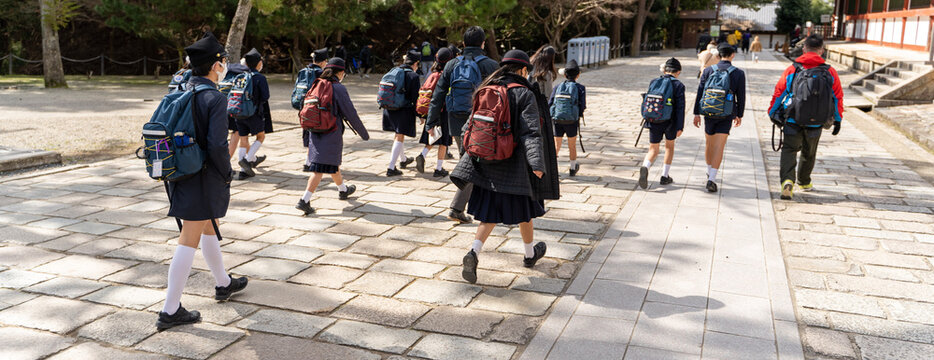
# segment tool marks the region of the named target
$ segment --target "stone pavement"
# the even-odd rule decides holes
[[[915,141],[923,146],[930,152],[934,153],[934,121],[932,121],[931,114],[934,114],[934,104],[929,104],[925,105],[913,105],[890,107],[875,108],[872,112],[875,116],[892,124]]]
[[[688,126],[678,142],[671,173],[676,183],[668,186],[657,185],[661,166],[656,165],[650,173],[650,189],[637,191],[627,202],[524,353],[523,359],[802,359],[803,355],[777,234],[762,155],[756,135],[756,119],[764,115],[747,107],[744,124],[732,130],[720,172],[720,192],[712,194],[705,191],[706,175],[703,130]],[[764,61],[754,70],[738,56],[734,64],[746,70],[750,87],[757,87],[781,71],[775,61]],[[688,99],[694,99],[697,79],[684,79],[689,90]],[[697,71],[686,67],[684,73],[691,74]]]
[[[549,254],[532,269],[523,268],[518,228],[497,227],[480,257],[479,284],[470,286],[460,278],[460,261],[472,240],[477,225],[455,225],[443,217],[455,189],[448,179],[439,180],[407,170],[404,176],[388,179],[384,175],[392,135],[378,130],[381,124],[371,92],[353,95],[373,138],[368,143],[346,134],[344,176],[359,189],[349,201],[338,201],[336,188],[327,178],[311,202],[318,210],[315,216],[302,218],[293,206],[303,191],[308,175],[300,171],[304,156],[299,129],[283,129],[268,136],[262,152],[269,156],[253,180],[233,183],[231,207],[221,224],[225,265],[233,273],[251,277],[250,287],[225,304],[212,301],[213,279],[198,255],[182,303],[188,308],[202,311],[203,323],[155,333],[154,322],[164,296],[167,270],[177,236],[175,221],[165,217],[167,203],[162,185],[145,177],[140,161],[128,156],[78,169],[19,178],[0,178],[0,347],[5,357],[20,358],[212,358],[387,358],[395,356],[446,359],[463,357],[505,359],[517,357],[587,256],[634,189],[636,166],[645,150],[631,147],[636,135],[636,103],[644,81],[620,84],[619,80],[656,72],[662,57],[626,60],[627,66],[612,66],[582,74],[590,93],[587,127],[583,131],[588,152],[582,155],[580,176],[562,179],[562,200],[549,202],[547,215],[535,221],[537,240],[548,242]],[[406,151],[411,157],[420,148],[410,143]],[[567,170],[565,149],[560,168]]]

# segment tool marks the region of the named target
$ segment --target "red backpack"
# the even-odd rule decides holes
[[[316,133],[329,133],[336,129],[338,118],[332,111],[333,93],[333,86],[330,81],[324,79],[318,78],[314,82],[304,99],[303,106],[299,114],[300,123],[303,129]]]
[[[439,79],[440,79],[442,72],[433,72],[428,77],[419,90],[419,96],[416,103],[416,112],[421,116],[426,116],[428,113],[433,93]]]
[[[505,86],[501,85],[489,85],[477,90],[473,104],[472,112],[468,122],[468,127],[464,135],[464,145],[468,154],[482,161],[493,162],[506,160],[511,158],[516,145],[512,129],[507,91],[512,88],[523,87],[523,85],[513,83]]]

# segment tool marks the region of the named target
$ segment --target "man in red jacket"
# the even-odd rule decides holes
[[[782,189],[781,198],[787,200],[791,199],[797,171],[797,182],[801,190],[808,191],[813,189],[810,176],[816,161],[817,146],[822,132],[822,125],[818,124],[806,124],[802,120],[797,122],[786,109],[794,107],[792,103],[795,99],[793,88],[795,76],[800,72],[826,64],[822,56],[824,51],[823,40],[819,35],[814,34],[807,37],[805,41],[804,53],[796,59],[794,64],[786,69],[775,88],[769,109],[769,113],[772,118],[780,117],[785,118],[785,125],[782,130],[784,137],[780,163],[780,174],[782,182]],[[837,72],[831,67],[825,66],[826,72],[831,77],[825,81],[832,84],[833,97],[829,97],[828,101],[833,101],[832,108],[833,130],[831,135],[838,135],[841,125],[842,115],[844,111],[842,86]],[[801,153],[801,163],[797,162],[798,151]],[[801,70],[796,67],[800,64]]]

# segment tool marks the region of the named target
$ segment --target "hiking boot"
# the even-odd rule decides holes
[[[643,189],[646,189],[648,185],[648,176],[649,170],[647,167],[643,166],[641,167],[640,168],[640,174],[638,182],[639,187]]]
[[[472,284],[476,283],[477,279],[477,271],[478,259],[476,254],[474,250],[470,250],[463,258],[462,265],[463,263],[462,275],[463,279]]]
[[[454,157],[450,151],[447,151],[445,156],[447,160],[451,160],[455,158]]]
[[[472,219],[466,214],[462,211],[453,209],[452,208],[447,217],[451,220],[455,221],[462,224],[468,224],[472,222]]]
[[[174,314],[170,315],[160,311],[156,325],[158,331],[162,331],[176,326],[200,322],[201,316],[198,311],[189,311],[183,308],[180,303],[179,307]]]
[[[799,187],[802,191],[807,192],[812,191],[813,189],[813,184],[809,183],[810,184],[799,184]]]
[[[526,268],[532,268],[538,260],[545,256],[547,245],[543,242],[539,242],[533,247],[534,251],[534,256],[531,258],[524,258],[523,262]]]
[[[449,175],[449,173],[447,170],[441,169],[439,170],[435,170],[432,177],[439,178],[445,177]]]
[[[424,173],[425,171],[425,157],[420,154],[415,158],[416,166],[416,170],[420,173]]]
[[[388,177],[399,176],[403,174],[400,170],[396,169],[387,169],[386,176]]]
[[[247,286],[248,280],[246,277],[235,278],[230,275],[229,274],[230,282],[227,286],[223,287],[215,286],[215,299],[219,301],[224,301],[228,300],[230,296],[234,293],[244,289]]]
[[[660,184],[663,185],[668,185],[672,183],[673,183],[673,179],[669,176],[662,176],[660,179]]]
[[[237,162],[241,168],[241,173],[245,174],[247,177],[251,177],[255,176],[255,173],[250,162],[245,159],[241,159]]]
[[[706,185],[706,190],[709,192],[713,193],[718,191],[718,188],[715,182],[710,180],[709,179]]]
[[[346,200],[348,199],[350,195],[354,193],[356,189],[356,185],[349,185],[346,187],[346,191],[339,191],[339,199],[342,200]]]
[[[794,183],[790,180],[785,180],[783,183],[780,198],[784,200],[792,200],[793,196],[793,191]]]
[[[400,162],[399,167],[403,169],[406,169],[408,165],[414,162],[414,158],[410,158],[412,157],[408,158],[404,161]]]
[[[303,165],[303,170],[301,171],[306,172],[312,172],[311,167],[310,165]]]
[[[310,203],[300,199],[296,206],[296,209],[302,210],[305,216],[310,215],[315,213],[315,209],[310,206]]]
[[[251,164],[253,168],[257,167],[257,166],[265,160],[266,160],[267,156],[263,155],[264,156],[256,156],[256,160],[252,161]]]
[[[580,168],[580,166],[579,164],[575,164],[574,167],[570,168],[569,171],[569,175],[572,177],[576,176]]]

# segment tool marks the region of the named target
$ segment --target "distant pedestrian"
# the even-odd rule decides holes
[[[711,43],[707,45],[707,49],[698,54],[698,58],[700,65],[700,69],[697,74],[697,78],[700,78],[703,70],[715,64],[719,61],[718,55],[717,46],[712,40]]]
[[[367,130],[360,119],[345,86],[340,83],[346,75],[344,59],[336,58],[330,59],[309,93],[313,100],[320,100],[316,109],[303,110],[303,130],[309,133],[308,152],[308,160],[312,174],[308,180],[306,189],[296,207],[307,216],[315,212],[310,203],[313,193],[317,188],[324,174],[329,174],[338,188],[340,200],[346,200],[357,188],[353,185],[345,185],[340,169],[342,163],[343,135],[346,128],[344,122],[350,125],[353,131],[364,140],[370,139]],[[307,121],[310,126],[305,127]]]
[[[226,73],[227,54],[224,48],[209,32],[204,38],[185,48],[191,63],[192,76],[189,84],[192,89],[202,84],[214,88],[197,92],[194,96],[193,116],[198,128],[205,129],[204,133],[196,134],[195,146],[199,146],[205,155],[205,168],[190,178],[166,183],[170,206],[168,215],[183,220],[177,246],[168,268],[166,298],[155,326],[160,331],[179,325],[195,323],[201,320],[199,311],[187,311],[180,303],[183,290],[188,281],[196,250],[200,244],[204,259],[215,281],[215,300],[228,300],[232,294],[245,288],[248,282],[246,277],[234,278],[226,272],[217,233],[217,219],[223,218],[226,214],[230,198],[231,167],[227,147],[226,127],[227,123],[226,99],[216,88],[216,84]]]
[[[553,83],[557,77],[557,71],[554,64],[556,52],[555,48],[549,45],[542,45],[535,53],[531,59],[533,67],[529,76],[529,81],[538,86],[539,91],[547,96],[552,93]]]
[[[698,41],[696,45],[696,53],[699,53],[707,48],[707,46],[712,40],[709,29],[707,28],[699,28],[699,36]]]
[[[420,173],[424,173],[426,157],[433,146],[438,146],[438,157],[433,177],[444,177],[449,174],[443,167],[443,163],[446,157],[448,147],[452,144],[447,112],[442,108],[440,115],[435,123],[425,123],[419,142],[425,145],[421,152],[416,158],[416,168]],[[430,101],[445,66],[453,57],[451,50],[445,47],[440,49],[437,53],[436,59],[429,75],[420,89],[416,110],[424,123],[430,108]],[[431,142],[432,137],[437,140]]]
[[[758,63],[759,55],[759,54],[762,50],[762,45],[759,39],[759,36],[755,36],[753,41],[751,42],[750,49],[753,55],[754,63]]]
[[[804,53],[795,60],[794,64],[787,68],[776,85],[769,110],[770,117],[782,124],[783,144],[781,150],[780,173],[782,184],[781,199],[792,200],[795,181],[803,192],[813,190],[811,175],[816,159],[817,148],[823,129],[833,127],[832,135],[837,135],[840,131],[844,109],[842,88],[839,76],[834,68],[826,64],[822,57],[824,50],[824,42],[820,35],[813,34],[804,39]],[[799,151],[801,159],[799,164],[797,159]]]
[[[681,136],[684,127],[685,99],[685,86],[677,79],[682,69],[680,61],[674,58],[669,58],[664,65],[664,74],[651,82],[647,95],[647,100],[643,102],[642,114],[651,114],[653,116],[644,120],[644,127],[649,129],[650,137],[649,150],[644,159],[638,183],[642,189],[646,189],[648,185],[648,173],[660,152],[660,144],[664,136],[665,142],[665,155],[660,184],[665,185],[672,184],[673,180],[670,176],[670,170],[673,159],[676,139]],[[651,100],[651,96],[655,96],[656,101]]]
[[[369,73],[372,68],[372,52],[373,44],[369,43],[361,49],[359,55],[361,63],[361,69],[360,74],[362,78],[369,78]]]
[[[253,85],[252,99],[246,99],[255,103],[256,111],[249,117],[237,120],[238,131],[240,136],[240,147],[238,148],[239,164],[241,168],[241,176],[248,177],[255,176],[254,169],[265,160],[267,156],[258,156],[257,154],[264,141],[267,127],[267,115],[270,116],[268,102],[270,95],[267,78],[261,72],[264,66],[263,57],[256,48],[246,54],[241,62],[249,68]],[[249,136],[255,136],[255,141],[250,145]]]
[[[564,136],[568,137],[569,161],[569,175],[573,177],[579,172],[580,166],[577,161],[577,141],[580,128],[580,120],[583,116],[586,108],[586,90],[585,86],[577,82],[581,72],[576,60],[571,58],[564,70],[566,80],[554,88],[549,98],[550,115],[554,124],[554,142],[556,155],[560,152]]]
[[[347,60],[347,53],[345,48],[343,44],[342,43],[338,43],[335,47],[334,54],[335,52],[335,57],[342,59],[346,62]]]
[[[742,49],[744,54],[746,54],[749,52],[750,46],[752,40],[752,36],[751,32],[747,29],[746,31],[742,33]]]
[[[419,92],[419,78],[415,71],[418,67],[421,55],[418,51],[411,51],[404,56],[402,64],[390,70],[382,79],[380,83],[379,100],[382,113],[383,130],[394,132],[394,139],[386,174],[387,177],[403,175],[401,171],[396,168],[397,160],[400,168],[405,168],[414,161],[414,158],[407,158],[404,153],[404,143],[405,137],[414,137],[416,133],[415,125],[416,119],[415,105]]]
[[[421,56],[420,61],[420,74],[421,80],[425,78],[430,74],[437,50],[430,42],[426,41],[422,43],[420,51]]]
[[[728,44],[721,43],[718,48],[720,62],[715,65],[705,69],[699,83],[694,110],[694,127],[700,127],[702,114],[704,118],[704,127],[706,136],[705,151],[705,160],[707,164],[708,180],[706,186],[707,192],[717,192],[716,177],[722,161],[724,149],[732,126],[740,126],[744,115],[746,95],[746,77],[743,71],[733,66],[731,62],[735,56],[735,48]]]

